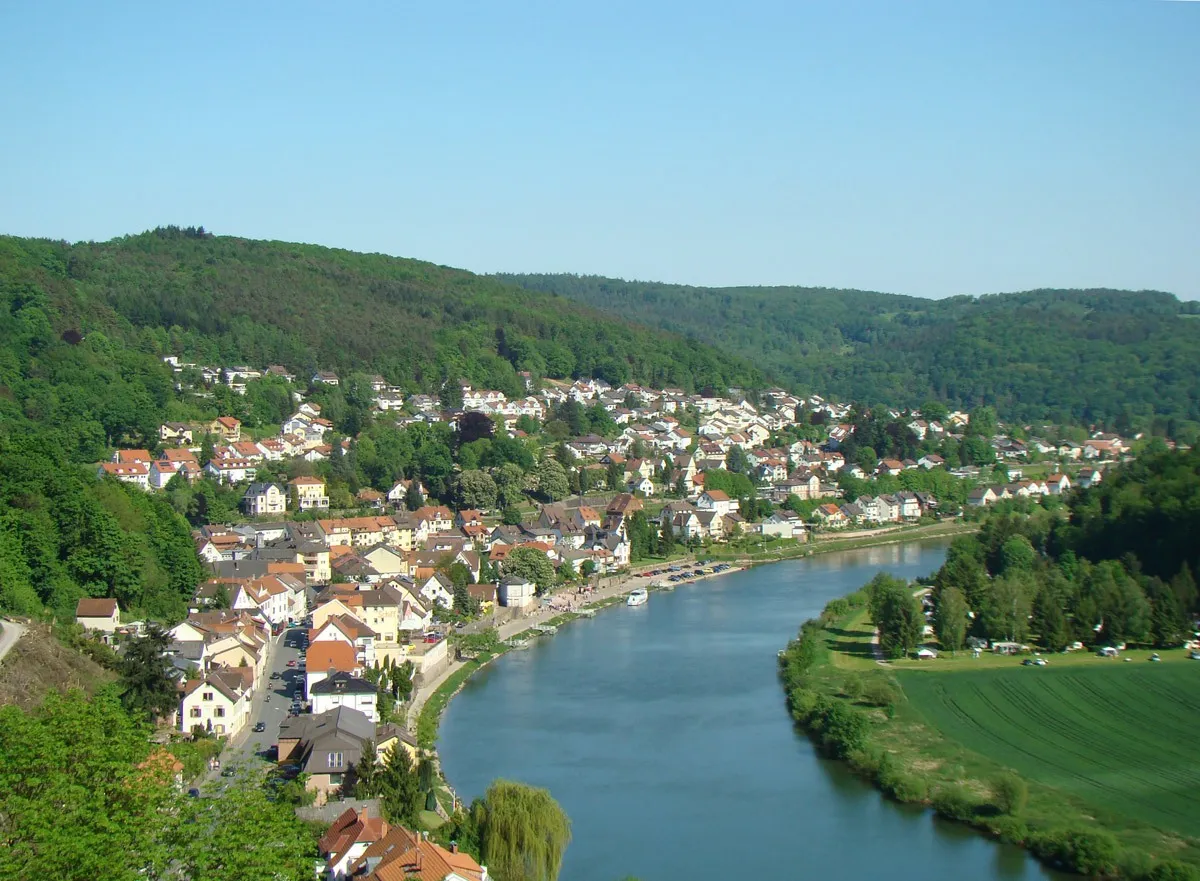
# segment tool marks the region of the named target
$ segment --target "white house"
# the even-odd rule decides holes
[[[242,500],[243,511],[249,516],[272,516],[286,513],[287,498],[282,488],[274,483],[256,483],[249,486]]]
[[[363,713],[373,723],[378,723],[377,702],[377,688],[372,683],[344,672],[335,673],[314,684],[309,693],[313,714],[317,715],[339,707],[347,707]]]
[[[508,576],[500,581],[498,592],[501,605],[508,607],[524,608],[532,603],[535,598],[536,588],[533,582],[518,576]]]
[[[95,631],[103,634],[106,641],[110,638],[120,624],[118,603],[116,599],[96,598],[82,598],[78,601],[75,617],[77,622],[87,631]]]
[[[703,511],[713,511],[722,516],[738,512],[738,502],[730,497],[723,490],[706,490],[701,493],[697,502],[697,508]]]
[[[211,734],[233,737],[240,732],[250,718],[251,706],[250,670],[218,669],[209,672],[201,679],[191,680],[185,683],[180,703],[179,719],[180,731],[189,732],[198,726]]]

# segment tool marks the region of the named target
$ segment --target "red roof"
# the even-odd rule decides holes
[[[76,612],[76,618],[84,617],[91,618],[109,618],[118,612],[118,604],[116,599],[108,598],[81,598],[78,602]]]

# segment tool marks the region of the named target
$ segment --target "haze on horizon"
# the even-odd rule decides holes
[[[283,7],[222,1],[199,5],[9,4],[0,11],[0,74],[9,85],[0,101],[0,234],[101,240],[166,224],[201,224],[219,234],[306,242],[413,257],[484,272],[572,272],[701,285],[820,285],[938,297],[1048,287],[1157,289],[1200,299],[1199,172],[1192,147],[1200,140],[1200,4],[1123,0],[772,2],[609,3],[598,9],[579,4],[368,3],[349,7],[303,1]]]

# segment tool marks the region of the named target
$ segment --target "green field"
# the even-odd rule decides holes
[[[911,706],[943,736],[1016,771],[1028,779],[1063,790],[1100,809],[1189,836],[1200,837],[1200,695],[1200,663],[1142,664],[1032,668],[1018,667],[964,671],[896,670]]]

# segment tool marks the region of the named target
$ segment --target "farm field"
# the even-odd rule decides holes
[[[1200,663],[1124,664],[1098,662],[1098,666],[1026,667],[952,671],[895,670],[913,709],[945,737],[1020,774],[1128,818],[1193,837],[1200,837],[1200,801],[1194,795],[1200,787]]]

